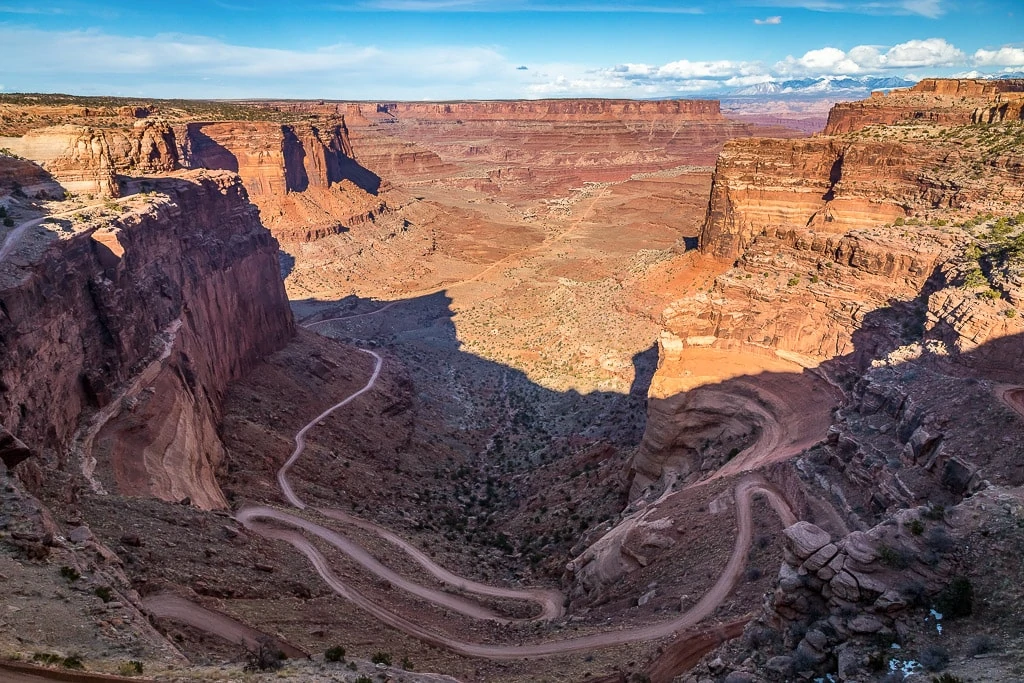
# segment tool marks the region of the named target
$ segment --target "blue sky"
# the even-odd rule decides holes
[[[158,97],[279,97],[349,99],[434,99],[596,96],[625,97],[695,96],[789,78],[852,75],[903,76],[996,74],[1024,70],[1024,2],[1020,0],[706,0],[301,0],[180,0],[175,2],[50,0],[0,0],[0,90]]]

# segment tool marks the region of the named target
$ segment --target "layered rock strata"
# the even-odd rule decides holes
[[[92,213],[81,227],[65,226],[59,238],[45,231],[15,251],[2,266],[0,341],[5,350],[0,359],[0,422],[26,444],[55,458],[60,466],[81,466],[94,488],[153,495],[168,500],[186,499],[203,508],[223,507],[225,502],[213,475],[222,454],[217,428],[221,402],[228,383],[246,373],[258,360],[282,347],[293,334],[293,323],[278,270],[277,242],[263,226],[236,175],[201,171],[153,181],[155,201],[120,200],[114,216]],[[95,459],[109,459],[106,467],[96,469]],[[114,472],[112,478],[93,476],[97,472]]]

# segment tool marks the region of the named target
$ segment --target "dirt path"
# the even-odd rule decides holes
[[[363,547],[338,532],[296,515],[266,506],[249,506],[238,511],[236,517],[243,525],[266,538],[286,542],[306,556],[319,576],[332,590],[384,623],[422,641],[466,656],[505,660],[587,651],[641,641],[657,640],[695,626],[713,613],[733,590],[745,567],[753,533],[752,502],[755,495],[764,495],[785,527],[793,524],[798,520],[783,496],[758,475],[748,473],[735,486],[737,532],[732,552],[717,581],[691,609],[672,620],[626,630],[600,632],[576,638],[531,644],[503,645],[467,642],[455,639],[394,612],[384,605],[360,593],[334,573],[328,560],[301,531],[314,535],[341,551],[373,574],[416,596],[473,618],[506,621],[489,609],[472,601],[415,583],[382,564]],[[438,566],[417,548],[387,529],[337,510],[324,509],[319,511],[326,516],[374,532],[401,550],[438,579],[467,592],[487,596],[526,600],[540,604],[543,613],[537,619],[550,619],[562,615],[562,596],[556,591],[506,589],[470,581]],[[320,421],[374,387],[380,375],[383,360],[376,352],[361,349],[376,359],[372,375],[363,387],[307,423],[295,436],[295,450],[277,473],[277,480],[285,498],[299,510],[307,510],[307,504],[295,493],[286,476],[303,452],[307,433]],[[187,602],[175,605],[173,617],[225,637],[230,637],[230,629]],[[780,441],[778,433],[765,434],[766,443],[756,451],[758,458],[771,458]],[[258,520],[269,520],[295,527],[286,529],[264,524]]]
[[[205,608],[191,601],[169,593],[149,595],[141,601],[143,605],[149,613],[158,618],[165,618],[184,623],[217,635],[229,641],[253,649],[257,648],[261,641],[269,639],[276,648],[292,659],[307,658],[308,653],[278,638],[255,629],[225,614]]]
[[[997,387],[998,397],[1009,407],[1024,418],[1024,387],[1012,386],[1004,386]]]
[[[78,672],[65,669],[49,669],[30,665],[19,662],[0,661],[0,680],[4,683],[42,683],[56,681],[67,683],[105,683],[113,681],[128,681],[143,682],[154,680],[149,678],[131,678],[102,674]]]
[[[301,327],[308,329],[318,325],[330,322],[342,321],[346,320],[375,315],[387,310],[401,302],[401,300],[396,300],[388,303],[373,311],[345,316],[325,319],[311,322],[305,322],[301,324]]]
[[[294,437],[296,447],[289,458],[277,473],[277,480],[283,495],[292,505],[301,510],[305,509],[306,505],[294,492],[287,478],[288,471],[301,455],[305,447],[305,435],[312,427],[338,409],[346,405],[364,393],[373,388],[379,376],[382,366],[383,360],[377,353],[364,349],[359,350],[370,355],[375,359],[375,366],[371,378],[363,387],[342,401],[329,408],[305,425]]]
[[[383,606],[361,594],[343,581],[330,569],[328,561],[312,543],[296,532],[270,528],[254,527],[256,531],[266,537],[287,542],[308,558],[319,575],[336,593],[368,612],[381,621],[422,641],[467,656],[503,660],[518,659],[593,650],[634,642],[660,639],[695,625],[713,613],[733,589],[745,567],[753,529],[751,503],[754,495],[763,494],[786,526],[796,523],[796,517],[782,496],[759,477],[749,475],[738,484],[735,491],[738,527],[738,532],[729,561],[714,586],[687,612],[672,620],[628,630],[603,632],[572,639],[524,645],[499,645],[465,642],[447,636],[392,612]],[[287,513],[277,513],[272,518],[286,522]]]
[[[71,210],[48,215],[26,221],[13,228],[6,236],[3,243],[0,247],[0,261],[5,260],[17,245],[17,243],[26,230],[39,225],[48,219],[58,217],[71,215],[78,212],[96,207],[105,202],[97,202]]]

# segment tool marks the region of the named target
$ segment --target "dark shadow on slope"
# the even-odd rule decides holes
[[[649,348],[634,355],[632,359],[634,370],[634,379],[629,392],[632,395],[636,395],[646,397],[658,364],[658,347],[657,343],[653,343]]]
[[[239,169],[239,163],[237,158],[231,151],[202,131],[203,127],[207,125],[216,125],[205,123],[188,123],[187,128],[187,137],[183,144],[187,147],[187,151],[183,158],[188,160],[187,168],[205,168],[213,170],[227,170],[237,173]]]

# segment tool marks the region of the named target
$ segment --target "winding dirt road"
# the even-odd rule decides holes
[[[329,561],[302,532],[310,533],[342,552],[369,572],[412,595],[470,617],[506,623],[512,621],[473,601],[416,583],[385,566],[359,544],[340,533],[300,516],[267,506],[248,506],[235,513],[239,522],[263,537],[288,543],[308,559],[319,576],[332,590],[384,623],[422,641],[466,656],[502,660],[519,659],[593,650],[635,642],[661,639],[696,625],[712,614],[733,590],[746,564],[753,531],[752,502],[755,495],[764,495],[785,526],[796,524],[797,518],[783,496],[758,475],[748,474],[737,483],[734,491],[738,529],[732,552],[716,583],[692,608],[674,619],[633,629],[601,632],[574,638],[529,644],[503,645],[467,642],[455,639],[394,612],[350,586],[331,569]],[[541,605],[541,615],[525,621],[549,620],[563,615],[563,596],[555,590],[518,590],[487,585],[465,579],[439,566],[417,548],[389,530],[339,510],[316,509],[324,516],[373,532],[402,551],[437,579],[467,593],[528,601]],[[307,510],[308,506],[295,492],[288,480],[288,472],[304,452],[307,433],[320,421],[373,388],[380,376],[383,360],[376,352],[360,349],[375,359],[374,371],[363,387],[317,416],[295,434],[295,450],[277,473],[277,481],[285,498],[298,510]],[[227,638],[220,624],[178,603],[174,610],[187,612],[178,618]],[[764,450],[767,456],[778,443],[777,435],[770,435]],[[294,528],[285,529],[259,521],[268,519]]]

